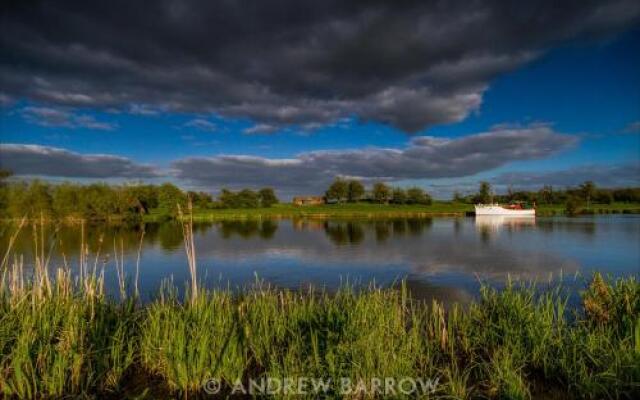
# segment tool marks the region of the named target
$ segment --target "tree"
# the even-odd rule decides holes
[[[13,175],[13,172],[9,170],[0,168],[0,183],[1,183],[5,180]]]
[[[326,196],[328,200],[335,200],[341,202],[348,197],[348,185],[346,181],[340,178],[336,178],[329,188],[326,192]]]
[[[377,201],[381,203],[385,203],[389,201],[390,195],[390,190],[388,186],[382,182],[376,182],[373,186],[372,192],[373,198]]]
[[[611,204],[613,201],[613,196],[611,192],[606,190],[597,190],[594,196],[594,201],[601,204]]]
[[[203,209],[209,208],[213,201],[211,194],[204,192],[188,191],[187,196],[191,199],[193,207]]]
[[[579,213],[580,201],[577,197],[571,197],[567,200],[565,208],[565,213],[569,216],[574,216],[578,214]]]
[[[259,193],[260,203],[262,207],[270,207],[273,205],[278,203],[279,201],[275,194],[274,189],[269,187],[265,187],[265,188],[260,189]]]
[[[4,217],[8,206],[9,195],[7,185],[5,185],[5,180],[12,175],[11,171],[4,169],[0,169],[0,217]]]
[[[150,209],[158,208],[158,186],[150,185],[137,184],[137,185],[126,186],[123,188],[124,196],[127,206],[130,210],[139,214],[144,214],[148,213]]]
[[[237,208],[238,204],[236,196],[233,192],[225,188],[221,189],[221,193],[218,198],[219,201],[224,208]]]
[[[431,198],[422,189],[417,187],[414,187],[407,190],[407,202],[410,204],[418,204],[427,205],[431,204]]]
[[[52,200],[49,185],[39,180],[33,180],[26,191],[23,206],[27,210],[30,217],[35,218],[41,216],[48,217],[52,217]]]
[[[53,211],[58,218],[62,218],[77,214],[80,216],[80,211],[78,206],[80,203],[79,195],[80,189],[79,185],[74,185],[70,183],[64,183],[54,187],[52,198]]]
[[[479,190],[478,194],[476,198],[480,203],[487,204],[491,202],[491,186],[488,182],[484,181],[483,180],[480,184]]]
[[[347,197],[349,202],[355,202],[361,199],[365,191],[364,187],[360,181],[356,180],[350,180],[348,183],[348,193]]]
[[[78,197],[80,210],[84,217],[94,219],[107,219],[112,215],[121,213],[125,207],[121,201],[113,188],[103,183],[97,183],[86,186],[83,186]]]
[[[244,189],[237,193],[237,199],[239,208],[258,208],[260,204],[259,194],[254,191],[249,189]]]
[[[595,184],[591,181],[587,181],[580,185],[580,191],[582,194],[583,198],[586,202],[587,204],[587,208],[590,208],[590,202],[594,195],[596,190],[596,188]]]
[[[466,201],[465,199],[459,191],[454,191],[452,200],[454,201],[452,202],[463,203]]]
[[[392,196],[392,202],[395,204],[405,204],[407,200],[407,195],[404,189],[400,188],[401,187],[397,187],[393,189]]]
[[[179,205],[184,209],[187,199],[185,193],[176,186],[170,183],[163,183],[158,189],[158,208],[162,209],[167,213],[174,216],[177,212],[177,206]]]
[[[539,192],[539,197],[541,201],[545,204],[553,204],[554,202],[554,194],[553,187],[549,185],[545,185]]]

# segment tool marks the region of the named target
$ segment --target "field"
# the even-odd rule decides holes
[[[202,221],[224,219],[309,217],[322,218],[330,217],[335,218],[343,217],[348,218],[402,217],[455,216],[462,216],[474,210],[473,205],[462,203],[434,201],[432,205],[402,205],[359,203],[333,204],[314,206],[294,206],[290,204],[278,204],[268,208],[240,209],[194,209],[194,220]],[[582,206],[578,212],[585,214],[620,213],[640,213],[640,203],[613,203],[611,204],[594,204],[588,209]],[[537,207],[538,216],[563,215],[565,211],[564,205],[541,205]],[[153,213],[144,217],[150,221],[158,219],[160,215]]]

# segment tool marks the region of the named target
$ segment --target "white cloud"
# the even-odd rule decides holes
[[[101,121],[97,121],[94,117],[89,115],[77,114],[71,111],[57,108],[28,106],[21,109],[21,113],[23,117],[27,122],[38,125],[48,127],[57,127],[73,129],[83,128],[86,129],[111,131],[116,129],[119,126],[115,123]]]
[[[212,132],[216,131],[218,129],[216,124],[205,119],[200,118],[196,118],[187,122],[183,125],[184,127],[193,128],[203,131]]]
[[[273,159],[260,157],[236,155],[224,155],[213,157],[191,157],[178,160],[172,164],[176,177],[200,186],[254,186],[267,185],[286,190],[322,190],[335,176],[351,176],[369,180],[379,179],[389,181],[431,178],[462,177],[493,169],[513,161],[540,159],[568,148],[579,141],[576,137],[557,133],[548,125],[535,124],[523,127],[500,127],[490,131],[455,139],[416,137],[404,148],[372,148],[364,149],[304,152],[291,159]]]

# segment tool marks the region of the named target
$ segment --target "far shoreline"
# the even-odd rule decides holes
[[[405,218],[471,217],[475,216],[473,204],[445,201],[433,201],[432,205],[407,205],[362,203],[342,203],[305,206],[298,206],[288,203],[281,203],[265,208],[226,208],[204,209],[194,208],[192,217],[194,222],[222,221],[227,220],[284,219],[297,218],[320,219],[364,219]],[[60,218],[36,218],[28,221],[40,223],[62,223],[72,225],[87,223],[94,224],[98,223],[117,224],[126,223],[130,224],[162,222],[167,221],[178,221],[180,217],[159,210],[132,219],[118,215],[114,215],[106,219],[76,218],[72,217]],[[603,215],[618,214],[640,214],[640,203],[632,202],[617,202],[610,204],[592,204],[589,208],[585,207],[580,208],[573,216]],[[536,217],[569,216],[561,203],[554,205],[541,205],[536,208]],[[18,218],[1,218],[0,223],[21,222]],[[192,216],[183,216],[184,220]]]

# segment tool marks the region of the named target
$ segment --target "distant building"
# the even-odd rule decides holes
[[[326,203],[326,200],[324,196],[295,196],[292,201],[293,205],[297,206],[314,205],[321,205]]]

